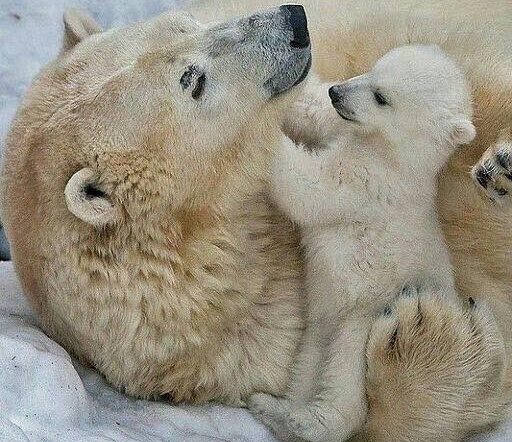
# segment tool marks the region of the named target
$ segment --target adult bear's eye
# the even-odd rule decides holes
[[[374,95],[375,100],[380,106],[384,106],[389,105],[389,103],[385,97],[380,92],[376,91],[375,90]]]
[[[183,74],[180,80],[181,85],[183,90],[192,89],[192,98],[196,100],[200,98],[203,93],[205,85],[206,80],[206,76],[204,72],[195,65],[190,65]]]
[[[203,72],[196,80],[195,86],[192,92],[192,98],[193,98],[197,100],[203,94],[206,78],[205,74]]]

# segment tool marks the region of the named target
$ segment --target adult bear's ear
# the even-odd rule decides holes
[[[63,53],[71,49],[82,40],[93,34],[101,32],[102,30],[99,24],[94,19],[78,9],[70,8],[65,11],[63,16],[64,28],[65,28],[61,53]]]
[[[472,122],[464,118],[459,119],[455,119],[452,123],[450,137],[453,144],[456,145],[468,144],[475,138],[476,134],[476,130]]]
[[[78,218],[87,223],[97,227],[101,227],[113,223],[120,218],[120,210],[114,203],[104,188],[99,184],[97,175],[92,169],[84,168],[74,174],[69,180],[65,188],[65,197],[68,209]]]

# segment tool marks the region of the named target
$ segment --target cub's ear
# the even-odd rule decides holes
[[[63,53],[71,49],[82,40],[93,34],[101,32],[102,30],[99,24],[94,19],[78,9],[72,8],[66,10],[63,17],[64,27],[65,28],[61,53]]]
[[[69,180],[65,188],[65,196],[68,209],[78,218],[87,223],[95,226],[100,227],[113,223],[120,218],[120,210],[115,205],[105,190],[98,182],[98,178],[95,172],[88,168],[83,168],[74,174]]]
[[[476,130],[472,122],[466,119],[460,118],[462,119],[456,119],[452,121],[450,137],[453,144],[458,145],[467,144],[471,142],[475,138],[476,134]]]

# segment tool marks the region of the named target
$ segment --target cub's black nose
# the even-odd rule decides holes
[[[289,45],[295,48],[304,48],[309,46],[310,42],[309,34],[307,24],[307,20],[304,8],[300,5],[284,5],[279,8],[286,14],[288,22],[292,28],[293,32],[293,38]]]

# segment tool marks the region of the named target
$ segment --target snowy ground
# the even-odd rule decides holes
[[[177,407],[162,403],[133,400],[115,391],[106,384],[96,372],[77,363],[58,345],[41,332],[22,295],[10,263],[0,263],[0,442],[135,441],[234,441],[248,441],[261,442],[273,440],[267,430],[253,419],[245,410],[217,406],[203,407]],[[32,78],[43,64],[55,56],[59,49],[62,32],[61,16],[66,6],[78,6],[92,14],[106,28],[144,18],[169,8],[182,6],[187,0],[0,0],[0,151],[9,124],[21,97]],[[512,423],[477,441],[502,442],[512,441]],[[0,239],[0,257],[3,245]]]

